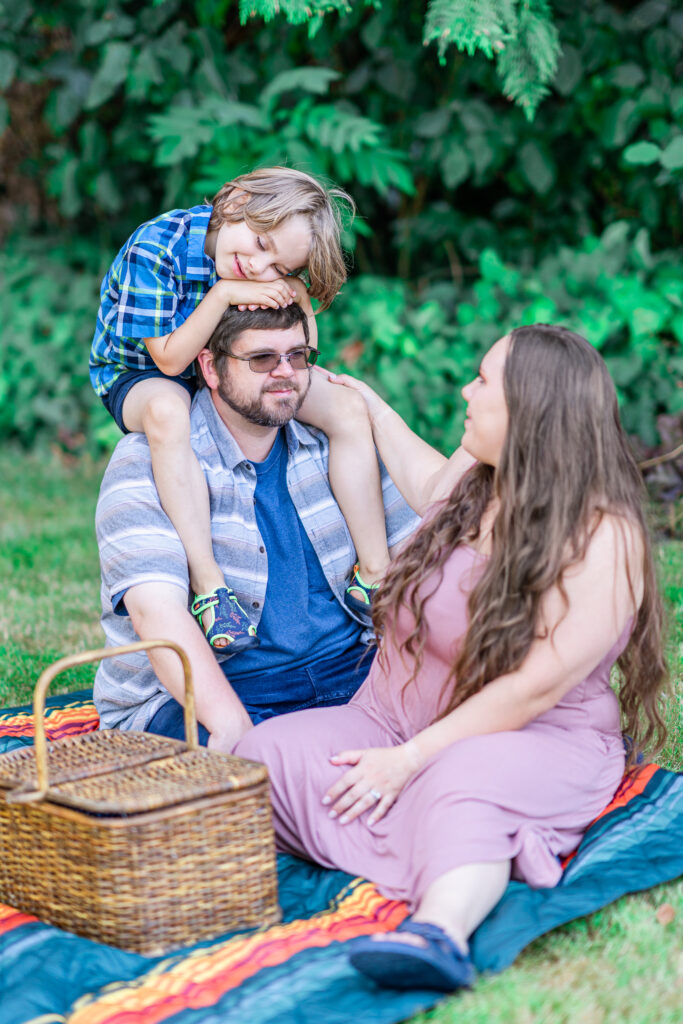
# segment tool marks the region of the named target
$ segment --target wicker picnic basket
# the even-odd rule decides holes
[[[231,931],[270,924],[280,920],[267,771],[263,765],[199,747],[190,664],[183,650],[173,642],[158,640],[87,652],[55,662],[39,677],[34,694],[35,746],[0,754],[0,901],[82,936],[142,954],[157,955]],[[99,731],[47,743],[44,720],[45,696],[49,683],[64,669],[105,658],[161,647],[174,649],[182,661],[185,678],[185,742],[139,732]]]

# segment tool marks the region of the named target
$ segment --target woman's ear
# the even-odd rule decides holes
[[[197,360],[200,376],[204,382],[210,389],[215,390],[219,384],[219,376],[216,370],[214,356],[208,348],[204,348],[197,354]]]

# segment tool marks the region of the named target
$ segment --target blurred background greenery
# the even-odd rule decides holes
[[[641,459],[665,455],[680,445],[683,414],[683,283],[679,263],[683,169],[683,13],[675,0],[613,3],[602,0],[434,0],[428,5],[410,0],[306,0],[159,0],[141,5],[127,0],[0,0],[0,324],[0,437],[28,447],[52,442],[66,452],[97,454],[119,435],[89,388],[87,365],[102,275],[125,238],[140,223],[166,209],[199,203],[229,178],[260,164],[285,163],[320,174],[351,191],[360,214],[344,233],[352,267],[349,283],[319,324],[325,363],[345,367],[376,385],[419,433],[445,451],[459,439],[464,408],[459,393],[486,347],[512,325],[537,321],[562,322],[585,334],[605,356],[618,387],[624,421]],[[649,468],[650,481],[674,529],[683,459],[670,458]]]

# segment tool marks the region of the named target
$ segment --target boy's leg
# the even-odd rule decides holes
[[[144,432],[149,442],[153,473],[161,504],[176,530],[186,552],[192,589],[198,596],[226,586],[224,575],[215,561],[212,545],[208,486],[190,443],[190,395],[182,386],[170,380],[154,377],[137,382],[128,392],[123,403],[122,416],[126,428],[130,431]],[[216,639],[212,645],[221,649],[229,644],[228,640]],[[203,621],[204,628],[209,625],[210,612],[205,611]]]
[[[313,371],[310,389],[296,418],[324,431],[329,439],[329,474],[332,490],[345,518],[357,551],[360,575],[366,583],[373,584],[381,579],[390,561],[388,549],[379,469],[369,420],[364,401],[360,395],[327,380],[320,374]]]

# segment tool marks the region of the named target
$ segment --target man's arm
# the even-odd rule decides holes
[[[186,594],[181,588],[171,584],[150,582],[137,585],[127,590],[123,600],[137,635],[143,640],[171,638],[185,650],[190,660],[194,685],[197,717],[210,733],[209,748],[230,753],[237,742],[252,726],[249,716],[221,670],[204,636],[186,606]],[[154,650],[147,653],[159,681],[180,704],[184,705],[184,683],[182,667],[177,655],[172,650]]]

